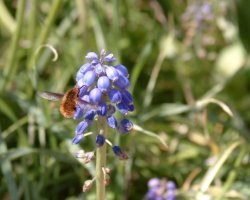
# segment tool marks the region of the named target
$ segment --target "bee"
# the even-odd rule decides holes
[[[85,101],[81,99],[79,99],[79,94],[80,88],[75,86],[75,87],[70,89],[64,94],[57,93],[51,92],[38,92],[38,96],[51,101],[60,101],[61,99],[60,109],[60,113],[66,118],[72,118],[76,110],[78,102],[79,102],[84,105],[89,105],[87,106],[93,107],[92,105]]]

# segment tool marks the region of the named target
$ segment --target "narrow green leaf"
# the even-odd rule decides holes
[[[19,199],[18,196],[17,188],[13,174],[12,166],[10,161],[5,159],[3,159],[0,157],[1,158],[0,161],[1,169],[8,187],[9,194],[12,200],[17,200]],[[4,140],[2,138],[0,133],[0,155],[8,152],[7,146]]]
[[[26,116],[22,118],[17,121],[10,126],[2,132],[2,136],[5,140],[9,135],[10,134],[12,133],[28,122],[28,117]]]
[[[3,113],[13,121],[15,121],[17,119],[16,116],[13,111],[9,105],[10,104],[7,104],[4,100],[0,99],[0,111]]]
[[[235,183],[237,176],[240,172],[239,168],[242,163],[243,160],[247,153],[246,148],[245,146],[241,146],[241,150],[239,154],[234,163],[234,165],[232,169],[227,177],[227,178],[222,188],[222,190],[218,197],[215,199],[218,200],[222,199],[222,198],[233,184]]]
[[[160,141],[160,143],[161,143],[166,147],[164,148],[168,148],[168,145],[166,143],[160,136],[153,132],[147,130],[135,124],[134,125],[133,130],[139,131],[140,132],[144,134],[154,138]]]
[[[16,29],[16,23],[12,16],[6,7],[3,1],[0,1],[0,22],[4,25],[5,29],[9,31],[10,33],[14,33]]]
[[[163,117],[168,116],[175,115],[179,114],[184,113],[191,110],[192,108],[192,107],[188,105],[173,103],[169,103],[171,104],[163,104],[158,107],[157,107],[153,109],[147,113],[143,114],[140,118],[141,121],[146,121],[154,117]]]
[[[139,56],[135,65],[133,68],[131,75],[131,92],[133,93],[134,88],[136,83],[137,83],[138,78],[142,70],[144,65],[149,57],[150,54],[152,50],[152,43],[150,40],[144,47],[140,55]]]
[[[162,64],[165,58],[165,52],[160,52],[159,56],[158,57],[154,66],[153,67],[151,74],[146,90],[145,97],[143,103],[143,108],[146,109],[149,107],[152,101],[153,97],[153,92],[156,85],[156,84]]]
[[[214,165],[211,166],[208,170],[201,183],[200,188],[200,189],[203,193],[207,191],[210,185],[214,179],[216,175],[221,168],[222,166],[229,157],[236,147],[239,146],[242,142],[240,141],[238,141],[233,143],[219,156]]]
[[[21,1],[18,1],[17,9],[18,7],[17,14],[17,27],[14,34],[13,35],[10,48],[10,52],[7,61],[3,70],[3,75],[4,77],[1,83],[1,89],[5,89],[4,88],[8,82],[14,76],[17,66],[15,63],[16,60],[19,42],[21,35],[21,31],[23,27],[23,23],[25,8],[25,0],[20,0]]]

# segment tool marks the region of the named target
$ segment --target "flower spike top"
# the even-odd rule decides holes
[[[125,116],[130,112],[134,111],[134,107],[132,95],[128,90],[130,83],[128,78],[129,76],[127,68],[121,64],[113,65],[112,63],[116,61],[116,58],[111,54],[106,54],[106,50],[102,49],[99,56],[94,52],[89,52],[85,57],[89,62],[82,65],[76,75],[76,85],[79,89],[78,98],[82,101],[78,101],[73,119],[77,119],[84,118],[77,126],[75,132],[75,136],[72,140],[73,144],[77,144],[84,139],[84,133],[91,124],[93,123],[95,116],[102,117],[106,117],[106,121],[110,127],[116,129],[123,134],[128,132],[132,129],[133,125],[128,119],[124,118],[119,122],[117,120],[114,116],[116,110]],[[104,139],[98,136],[97,143],[98,146],[102,146]],[[87,104],[81,102],[87,102]]]

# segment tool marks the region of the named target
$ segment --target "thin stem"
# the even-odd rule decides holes
[[[241,150],[235,162],[233,167],[235,167],[230,171],[229,175],[226,180],[221,192],[216,199],[217,200],[222,200],[226,193],[230,188],[233,184],[236,178],[238,173],[239,173],[239,168],[245,155],[246,155],[246,150],[245,146],[242,146]]]
[[[1,133],[3,139],[5,139],[12,133],[13,133],[22,126],[28,122],[28,117],[26,116],[22,118],[21,118],[14,123],[6,129]]]
[[[29,2],[31,7],[29,13],[30,11],[29,15],[28,30],[28,38],[30,47],[29,50],[29,55],[33,55],[34,51],[34,46],[31,44],[33,43],[36,36],[36,32],[37,22],[36,18],[37,14],[37,6],[38,2],[37,0],[33,0]]]
[[[88,136],[93,134],[93,132],[88,132],[84,134],[84,137]]]
[[[43,29],[41,31],[35,44],[35,49],[41,45],[44,44],[47,38],[52,25],[59,11],[60,7],[63,3],[63,1],[59,0],[55,0],[51,6],[51,7],[50,11],[44,23]],[[29,69],[30,69],[34,68],[35,60],[36,59],[38,55],[31,54],[31,56],[28,61],[28,65]]]
[[[153,91],[155,87],[160,70],[163,62],[165,58],[165,54],[164,53],[160,53],[158,57],[154,67],[153,68],[146,90],[146,92],[143,104],[143,108],[148,108],[152,101],[153,97]]]
[[[15,31],[13,34],[10,49],[9,55],[5,65],[5,67],[3,71],[3,76],[4,78],[2,84],[2,88],[0,89],[3,89],[8,82],[14,76],[17,66],[16,67],[15,62],[17,59],[17,54],[19,41],[21,36],[21,32],[23,27],[24,16],[25,8],[25,0],[21,0],[19,1],[18,1],[17,19],[17,26]]]
[[[96,150],[96,188],[97,200],[104,200],[105,198],[105,190],[104,179],[104,175],[102,169],[102,168],[106,166],[106,143],[104,143],[104,145]],[[102,134],[106,139],[107,135],[107,124],[105,120],[105,118],[101,117],[98,119],[99,125],[99,134]]]
[[[111,142],[107,139],[105,139],[105,142],[112,147],[113,146]]]
[[[6,30],[11,34],[13,34],[15,32],[16,28],[16,22],[10,13],[8,9],[5,5],[3,1],[0,1],[0,25],[1,23],[4,27],[5,32]]]
[[[45,21],[43,29],[42,28],[41,33],[38,38],[38,44],[36,45],[40,45],[44,43],[45,43],[45,42],[47,38],[51,27],[52,27],[53,23],[54,22],[59,11],[60,7],[63,3],[63,1],[59,0],[55,0],[51,6],[50,12],[49,13]]]

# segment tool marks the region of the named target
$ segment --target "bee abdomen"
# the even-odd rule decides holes
[[[62,115],[66,118],[70,118],[73,117],[74,114],[76,109],[78,96],[79,89],[78,88],[74,88],[70,90],[64,95],[60,108],[60,111]]]

